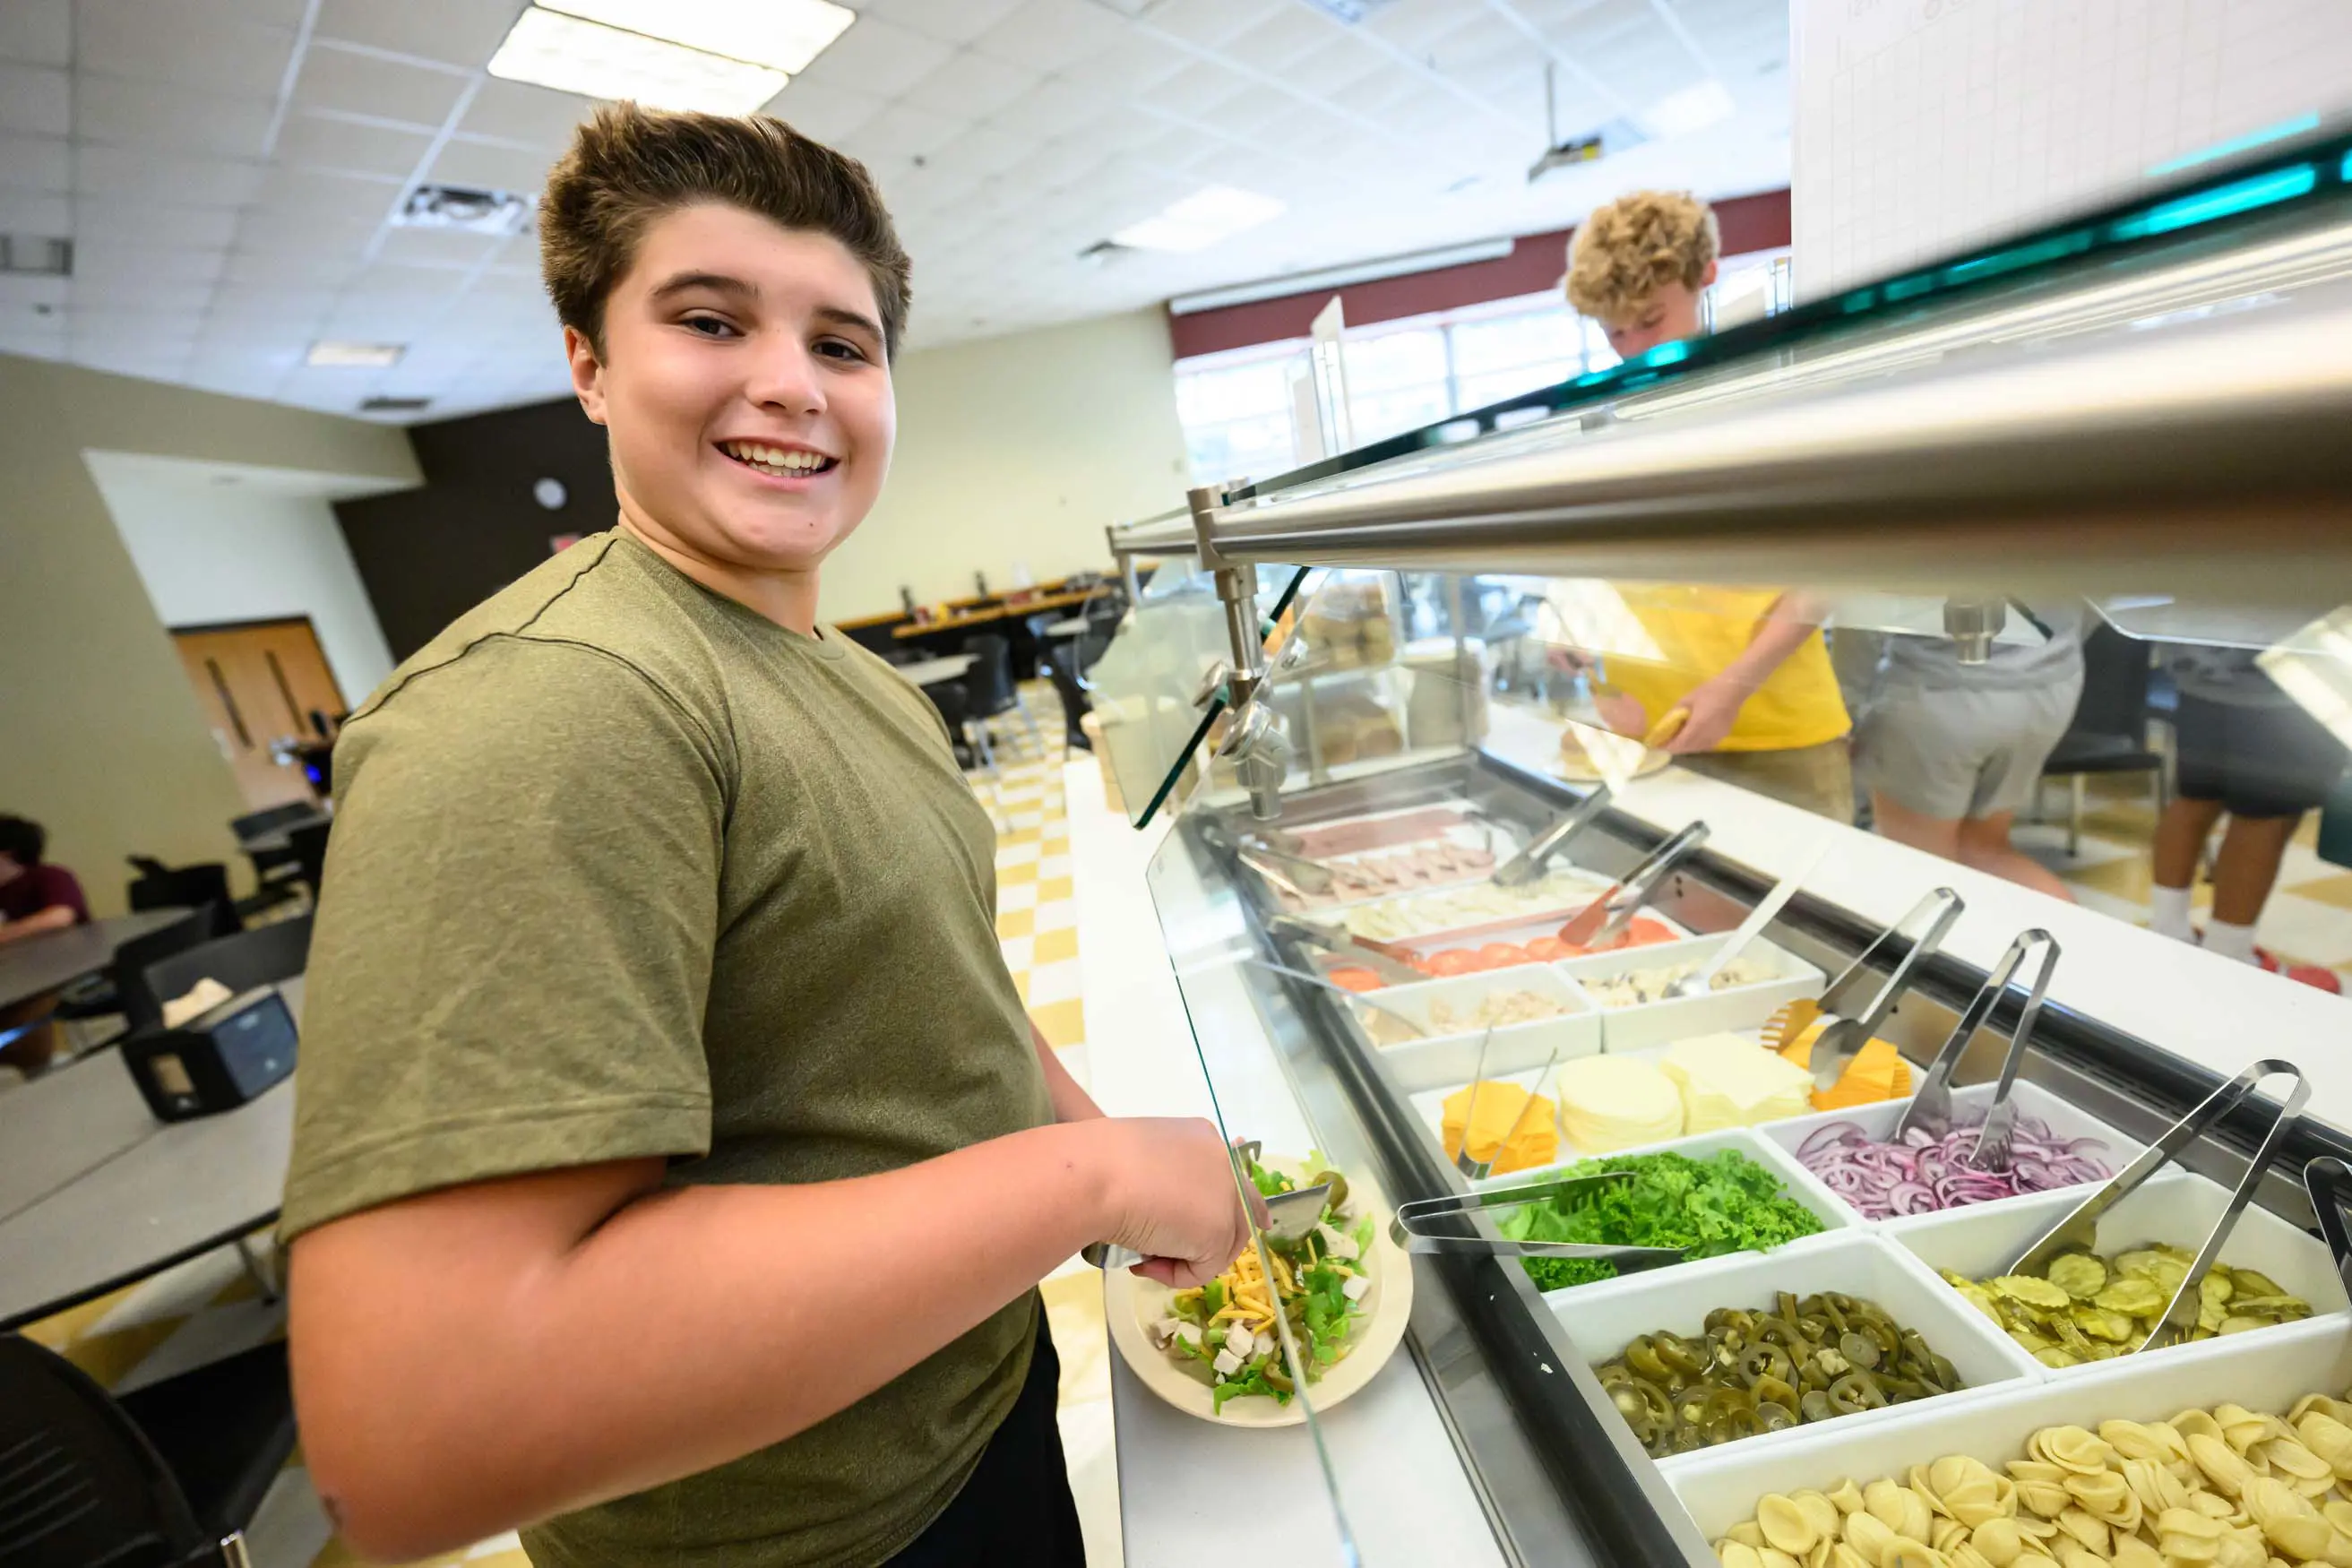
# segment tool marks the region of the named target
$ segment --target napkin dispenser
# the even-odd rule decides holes
[[[294,1071],[297,1051],[297,1026],[283,997],[271,986],[243,992],[178,1026],[134,1036],[122,1043],[120,1052],[155,1117],[168,1122],[230,1110],[257,1098]]]

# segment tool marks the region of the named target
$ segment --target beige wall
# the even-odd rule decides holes
[[[29,815],[51,828],[53,857],[80,874],[100,913],[120,910],[131,852],[173,860],[236,859],[226,823],[244,807],[227,768],[212,742],[172,647],[82,455],[91,447],[420,481],[404,433],[393,428],[0,354],[0,810]]]
[[[1025,563],[1038,582],[1087,567],[1108,568],[1104,526],[1181,504],[1186,481],[1185,446],[1174,400],[1171,351],[1163,315],[1154,310],[908,354],[895,368],[899,422],[894,468],[876,511],[825,566],[822,614],[833,620],[897,609],[902,583],[926,602],[971,595],[974,570],[985,572],[992,590],[1009,585],[1015,563]]]

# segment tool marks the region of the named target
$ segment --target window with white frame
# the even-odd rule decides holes
[[[1350,330],[1343,336],[1352,443],[1359,446],[1460,415],[1618,363],[1598,324],[1575,313],[1556,291],[1546,292]],[[1290,389],[1292,366],[1304,361],[1309,340],[1296,339],[1179,361],[1175,367],[1178,403],[1196,484],[1262,478],[1297,466],[1307,446],[1297,428]],[[1722,300],[1766,289],[1768,310],[1784,302],[1769,293],[1770,269],[1786,249],[1727,258],[1713,295]]]
[[[1577,316],[1555,293],[1546,293],[1348,331],[1343,342],[1352,441],[1360,446],[1617,363],[1597,328]],[[1195,483],[1267,476],[1296,466],[1307,444],[1299,438],[1290,389],[1292,369],[1307,353],[1307,340],[1297,339],[1186,359],[1175,366],[1177,397]]]

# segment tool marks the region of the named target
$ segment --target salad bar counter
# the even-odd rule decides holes
[[[2200,773],[2263,776],[2315,755],[2312,793],[2273,833],[2316,879],[2352,849],[2305,826],[2352,760],[2352,137],[2333,131],[2199,168],[2104,208],[1262,481],[1200,488],[1182,511],[1112,532],[1115,552],[1165,562],[1094,678],[1105,754],[1138,826],[1167,821],[1148,879],[1192,1037],[1229,1138],[1276,1140],[1297,1166],[1236,1167],[1236,1182],[1343,1180],[1352,1205],[1269,1221],[1252,1271],[1179,1300],[1110,1283],[1112,1330],[1136,1375],[1215,1438],[1266,1425],[1247,1461],[1284,1500],[1284,1561],[1864,1568],[2352,1562],[2352,1268],[2319,1234],[2344,1230],[2305,1181],[2352,1149],[2352,1063],[2342,997],[2196,944],[2224,923],[2217,819],[2173,809]],[[2191,720],[2228,683],[2303,736],[2294,748]],[[2073,717],[2034,745],[1981,719],[2010,698]],[[1931,811],[1905,795],[1932,765],[1961,779],[1953,806]],[[1432,1551],[1414,1510],[1455,1520],[1466,1497],[1482,1522]],[[2068,827],[2026,832],[2042,783],[2072,794]],[[2264,937],[2317,942],[2334,915]]]

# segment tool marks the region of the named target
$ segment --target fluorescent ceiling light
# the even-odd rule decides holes
[[[1157,215],[1113,233],[1114,243],[1130,248],[1188,252],[1204,249],[1234,235],[1269,221],[1287,208],[1281,200],[1230,186],[1212,185],[1173,204]]]
[[[1732,116],[1737,106],[1721,81],[1711,78],[1655,101],[1638,117],[1643,129],[1654,139],[1666,140],[1693,133],[1711,127]]]
[[[793,73],[801,71],[857,18],[856,13],[829,0],[539,0],[542,6],[624,30],[758,66]]]
[[[384,367],[397,363],[404,352],[404,345],[371,343],[336,340],[320,340],[313,342],[305,361],[310,366],[331,367]]]
[[[632,99],[650,107],[730,114],[751,113],[773,97],[789,80],[786,72],[713,54],[535,6],[524,11],[488,65],[490,75],[600,99]]]

